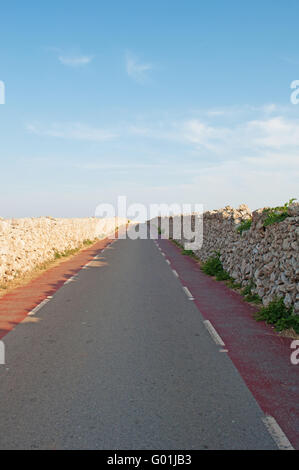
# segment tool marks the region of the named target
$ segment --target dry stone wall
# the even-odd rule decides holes
[[[257,294],[262,300],[264,305],[268,305],[270,301],[276,297],[283,297],[286,305],[294,307],[294,312],[299,315],[299,203],[291,205],[288,210],[288,216],[284,221],[275,223],[266,227],[264,225],[266,215],[263,208],[253,212],[244,204],[237,209],[228,206],[223,209],[203,213],[203,243],[201,249],[194,251],[201,261],[205,261],[217,252],[221,253],[221,260],[224,268],[236,281],[244,286],[250,283],[254,285],[252,292]],[[240,224],[248,219],[252,219],[251,228],[240,235],[237,230]]]
[[[96,218],[68,219],[57,219],[49,217],[41,217],[42,218],[6,219],[0,219],[0,283],[9,281],[27,272],[31,271],[37,266],[54,258],[56,252],[63,253],[63,252],[81,247],[84,241],[88,240],[101,239],[113,233],[116,227],[127,224],[127,219],[120,218],[100,219]]]

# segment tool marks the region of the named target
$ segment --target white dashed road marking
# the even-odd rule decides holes
[[[262,418],[262,419],[267,429],[277,445],[280,450],[294,450],[293,446],[291,444],[286,436],[276,421],[272,416],[266,416]]]
[[[65,281],[64,285],[66,285],[74,281],[76,277],[76,275],[73,276],[66,281]]]
[[[189,299],[190,300],[194,300],[194,298],[189,290],[186,286],[183,286],[183,290],[184,290],[186,294]]]
[[[45,299],[39,304],[27,315],[32,316],[36,314],[43,306],[49,302],[52,298],[51,296],[50,296]]]
[[[218,333],[217,332],[209,320],[205,320],[204,323],[207,329],[217,345],[224,346],[225,346],[225,344]]]

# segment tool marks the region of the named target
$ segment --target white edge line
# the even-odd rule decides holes
[[[204,323],[208,331],[214,340],[216,344],[221,346],[225,346],[225,344],[218,333],[217,332],[209,320],[205,320]]]
[[[169,266],[171,264],[169,260],[166,260],[166,262]]]
[[[74,281],[77,275],[74,275],[71,277],[66,281],[65,281],[64,285],[70,284],[69,283]]]
[[[184,290],[186,294],[189,299],[190,300],[194,300],[194,298],[189,290],[186,286],[183,286],[183,290]]]
[[[100,253],[93,257],[91,261],[90,261],[81,268],[81,269],[85,269],[89,267],[93,261],[94,261],[98,259],[100,259],[101,254],[106,250],[104,248]]]
[[[172,271],[174,275],[178,278],[179,278],[179,275],[176,270],[173,269]]]
[[[28,316],[32,316],[36,314],[42,307],[50,301],[52,297],[48,297],[45,299],[39,304],[30,312],[29,311]]]
[[[92,258],[92,260],[82,267],[81,269],[87,269],[89,266],[94,260]]]
[[[294,450],[293,446],[292,446],[287,437],[282,430],[275,419],[271,416],[267,415],[266,416],[262,418],[262,420],[270,434],[280,450]]]

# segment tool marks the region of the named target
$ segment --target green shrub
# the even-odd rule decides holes
[[[252,292],[252,289],[256,287],[253,281],[251,279],[250,281],[242,290],[241,295],[243,295],[245,300],[248,302],[257,303],[257,304],[261,303],[261,301],[260,297]]]
[[[230,278],[230,276],[228,272],[223,269],[217,273],[216,276],[216,280],[221,281],[225,280],[229,280]]]
[[[242,295],[245,296],[250,295],[252,294],[252,290],[255,286],[254,282],[251,279],[248,284],[242,289]]]
[[[191,250],[182,249],[182,252],[181,253],[185,256],[189,256],[197,260],[198,260],[198,258],[195,253]]]
[[[83,245],[86,246],[87,246],[91,245],[95,242],[89,239],[87,239],[83,241]]]
[[[237,232],[241,234],[240,235],[245,231],[249,230],[252,224],[252,219],[248,219],[244,221],[238,226],[237,231]]]
[[[184,255],[192,256],[194,253],[192,250],[188,250],[184,249],[182,251],[183,256]]]
[[[215,251],[215,255],[209,258],[206,262],[202,264],[201,268],[204,273],[211,276],[215,276],[217,280],[228,280],[230,279],[230,275],[224,270],[220,259],[220,253]]]
[[[299,333],[299,315],[295,315],[292,308],[287,308],[284,302],[283,298],[277,298],[271,301],[267,307],[263,307],[256,313],[255,317],[257,321],[266,321],[266,323],[275,325],[276,331],[281,331],[287,329],[293,328],[296,333]]]
[[[206,274],[211,276],[215,276],[223,267],[221,262],[220,259],[220,253],[216,252],[215,251],[215,256],[213,256],[207,259],[207,261],[202,264],[202,271]]]
[[[253,303],[260,304],[262,302],[260,297],[256,294],[251,293],[251,294],[246,295],[244,298],[247,302],[251,302]]]
[[[54,259],[62,259],[60,258],[68,257],[75,254],[79,251],[79,248],[74,248],[76,249],[68,249],[63,252],[54,251]]]
[[[171,240],[177,247],[182,248],[183,248],[183,245],[178,241],[174,239],[171,239]]]
[[[280,206],[273,208],[264,209],[264,213],[268,215],[267,216],[264,222],[264,227],[266,227],[275,223],[277,223],[281,222],[286,219],[289,215],[288,214],[288,208],[296,199],[297,198],[292,198],[286,203],[282,206]]]
[[[227,282],[227,286],[230,288],[235,289],[240,289],[242,286],[242,284],[237,282],[231,277],[230,277]]]

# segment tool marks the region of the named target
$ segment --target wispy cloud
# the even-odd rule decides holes
[[[81,55],[73,56],[75,55],[70,56],[66,55],[59,55],[58,59],[63,65],[71,67],[81,67],[87,65],[93,60],[94,56]]]
[[[102,128],[96,123],[89,125],[78,123],[53,124],[46,126],[34,123],[27,126],[28,131],[37,135],[79,141],[92,141],[99,142],[117,140],[110,145],[105,146],[105,153],[96,158],[88,153],[87,145],[85,160],[78,159],[76,166],[78,171],[105,172],[115,174],[118,182],[117,191],[130,191],[133,198],[137,190],[140,197],[152,201],[153,193],[156,200],[168,200],[175,197],[179,200],[203,202],[207,210],[229,204],[236,205],[244,201],[254,208],[270,205],[278,205],[292,197],[298,197],[299,161],[298,157],[299,139],[299,120],[292,108],[284,110],[280,106],[266,105],[258,109],[246,106],[243,111],[239,108],[225,111],[223,115],[217,113],[215,109],[202,111],[196,115],[189,113],[178,115],[165,114],[162,119],[160,114],[131,118],[129,123],[117,122],[112,127]],[[151,181],[156,181],[157,187],[152,188]]]
[[[152,70],[154,68],[153,64],[149,63],[141,63],[132,53],[128,52],[127,52],[125,57],[126,63],[126,71],[129,77],[136,81],[140,83],[143,83],[149,79],[148,74],[148,72]]]
[[[280,116],[271,118],[252,120],[246,121],[237,125],[228,127],[217,126],[213,126],[196,119],[187,121],[183,125],[183,136],[185,140],[193,143],[199,148],[204,148],[216,153],[225,157],[230,153],[236,153],[240,159],[244,152],[250,153],[263,152],[267,149],[284,151],[299,148],[299,119],[290,119]]]
[[[105,129],[87,126],[87,125],[79,123],[55,123],[45,128],[37,124],[28,124],[26,127],[27,131],[34,134],[43,136],[47,136],[72,140],[95,141],[99,142],[111,140],[117,137],[116,134]]]

